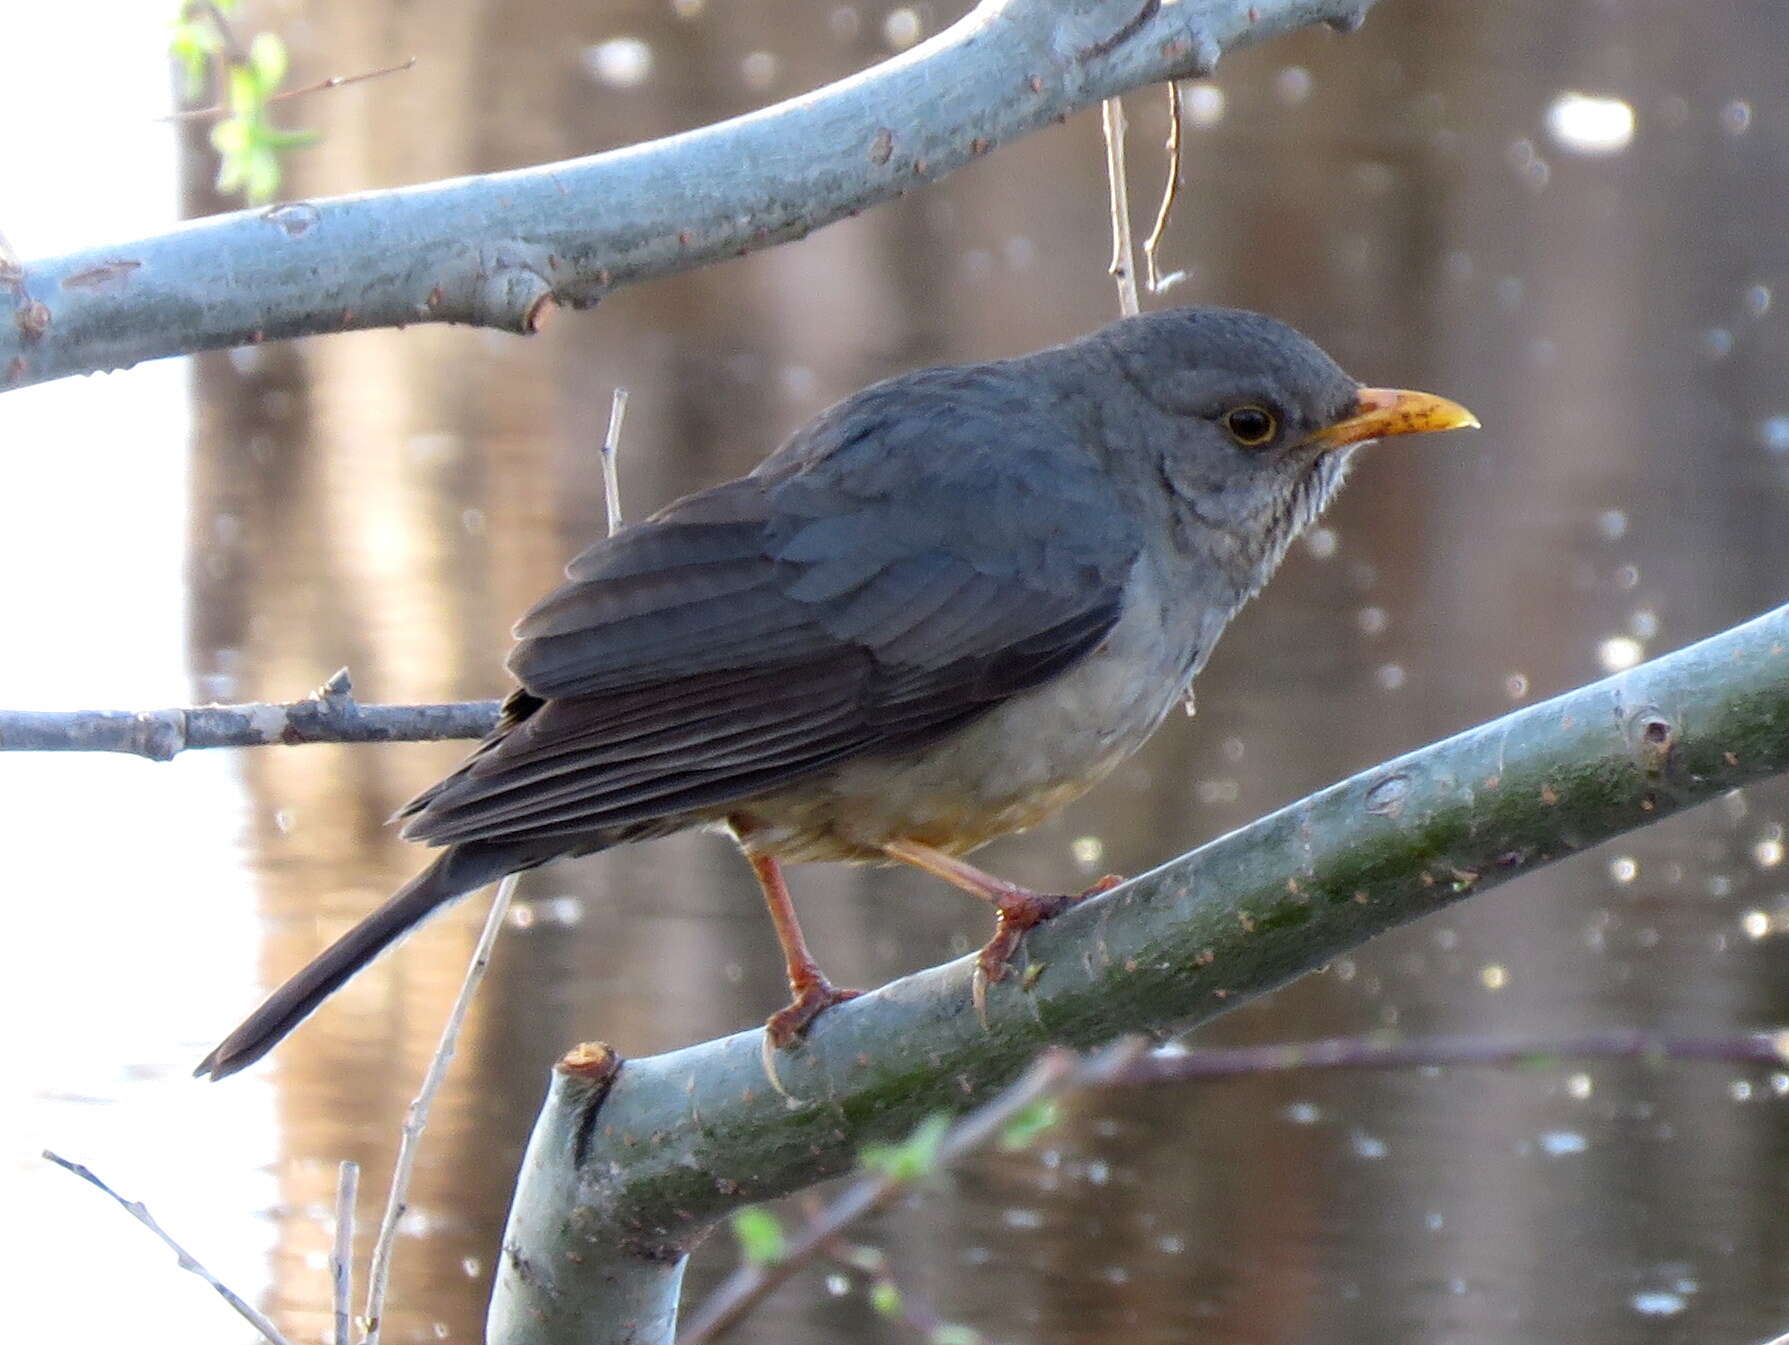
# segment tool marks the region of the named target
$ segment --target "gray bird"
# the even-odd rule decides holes
[[[1226,626],[1342,484],[1357,445],[1387,436],[1478,425],[1465,408],[1428,394],[1363,387],[1299,332],[1253,312],[1188,307],[1124,319],[1075,342],[1012,360],[921,370],[878,383],[823,413],[747,476],[691,495],[591,546],[567,566],[568,580],[522,617],[508,666],[518,682],[491,734],[458,769],[403,808],[404,836],[443,848],[427,869],[267,998],[195,1071],[220,1079],[257,1060],[369,960],[438,907],[512,872],[702,825],[728,828],[756,870],[786,957],[792,1001],[766,1024],[779,1049],[841,998],[806,949],[780,869],[782,861],[908,862],[993,903],[997,932],[980,954],[978,986],[1001,978],[1024,932],[1074,899],[1030,893],[973,867],[960,857],[998,836],[1033,826],[1096,783],[1141,745],[1183,697]]]

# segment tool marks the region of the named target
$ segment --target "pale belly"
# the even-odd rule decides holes
[[[1033,827],[1091,788],[1142,745],[1185,694],[1202,634],[1214,639],[1216,631],[1171,633],[1163,628],[1160,603],[1135,600],[1101,646],[1057,679],[1013,698],[948,738],[912,752],[849,760],[812,779],[756,799],[730,818],[744,848],[792,862],[832,860],[879,861],[887,841],[910,840],[953,855],[964,854],[1000,836]]]

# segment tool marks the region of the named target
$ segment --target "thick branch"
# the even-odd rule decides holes
[[[1207,73],[1224,52],[1321,20],[1344,30],[1361,22],[1370,0],[984,0],[967,17],[927,42],[855,77],[746,116],[647,144],[551,165],[354,196],[304,201],[197,221],[158,236],[17,266],[0,258],[0,311],[10,295],[13,321],[0,321],[0,389],[203,350],[328,332],[446,321],[532,333],[555,305],[586,308],[623,284],[687,269],[791,239],[935,180],[995,147],[1106,98],[1149,83]]]
[[[562,1063],[528,1149],[503,1249],[488,1333],[494,1345],[663,1340],[685,1253],[708,1226],[742,1204],[786,1194],[848,1169],[863,1142],[901,1137],[931,1111],[960,1109],[1009,1082],[1046,1043],[1090,1046],[1129,1031],[1178,1032],[1309,971],[1383,931],[1735,787],[1789,769],[1789,606],[1698,645],[1435,744],[1339,783],[1069,911],[1028,937],[1029,968],[991,988],[986,1026],[970,1006],[971,958],[919,973],[823,1014],[805,1043],[777,1056],[777,1079],[766,1078],[758,1030],[597,1071]]]

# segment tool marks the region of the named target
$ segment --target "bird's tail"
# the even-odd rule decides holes
[[[518,855],[514,848],[473,842],[449,847],[375,911],[277,989],[196,1067],[195,1076],[219,1080],[248,1066],[272,1049],[322,1002],[389,945],[440,907],[536,860]]]

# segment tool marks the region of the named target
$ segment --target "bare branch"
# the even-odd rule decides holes
[[[608,533],[612,537],[623,525],[623,519],[618,472],[618,459],[620,440],[629,394],[625,387],[617,387],[613,394],[610,418],[601,451]]]
[[[1179,270],[1162,277],[1158,267],[1158,250],[1162,242],[1183,184],[1183,111],[1180,84],[1169,80],[1166,84],[1168,106],[1167,169],[1163,192],[1154,224],[1144,246],[1148,290],[1152,295],[1163,293],[1185,279],[1185,272]]]
[[[497,722],[499,700],[423,705],[364,705],[354,700],[347,670],[343,668],[307,699],[285,704],[256,703],[191,707],[151,711],[0,711],[0,751],[98,751],[134,754],[158,761],[170,761],[181,752],[192,749],[321,743],[409,742],[483,738]]]
[[[1112,97],[1102,103],[1102,127],[1105,147],[1113,244],[1113,253],[1108,269],[1117,286],[1121,316],[1134,316],[1140,312],[1136,275],[1124,144],[1127,127],[1121,97]]]
[[[1176,1083],[1298,1071],[1341,1069],[1400,1069],[1421,1067],[1539,1065],[1574,1059],[1691,1060],[1781,1066],[1789,1062],[1789,1031],[1698,1035],[1676,1035],[1635,1029],[1562,1036],[1537,1035],[1503,1038],[1469,1036],[1404,1038],[1395,1033],[1243,1047],[1165,1048],[1139,1058],[1109,1081],[1116,1085]]]
[[[165,1231],[153,1217],[143,1203],[126,1199],[84,1165],[65,1158],[49,1150],[43,1150],[44,1158],[92,1185],[111,1198],[176,1254],[179,1266],[203,1279],[241,1316],[274,1345],[292,1345],[270,1320],[227,1287]]]
[[[334,1329],[334,1345],[351,1345],[352,1259],[356,1201],[358,1189],[359,1165],[345,1159],[339,1164],[334,1234],[330,1263],[332,1286]]]
[[[189,223],[157,236],[27,263],[14,293],[13,322],[0,322],[0,389],[178,354],[339,331],[446,321],[534,333],[557,307],[586,308],[622,286],[788,241],[941,178],[992,149],[1131,88],[1209,73],[1223,54],[1319,21],[1341,29],[1358,25],[1372,0],[1055,0],[986,0],[944,32],[870,70],[758,112],[642,146],[515,171],[346,197],[299,201]],[[402,238],[401,256],[383,243]]]
[[[331,76],[308,85],[276,93],[266,99],[267,103],[273,104],[311,94],[409,71],[416,65],[418,57],[412,56],[401,62],[385,67],[344,76]],[[174,122],[214,119],[228,114],[232,109],[221,103],[200,108],[186,109],[170,113],[156,120]]]
[[[497,884],[492,903],[465,975],[418,1094],[408,1108],[388,1198],[370,1263],[368,1296],[364,1318],[364,1345],[378,1345],[392,1259],[402,1215],[408,1210],[407,1193],[428,1114],[456,1050],[459,1034],[477,989],[488,968],[492,950],[503,925],[519,875],[511,873]]]

